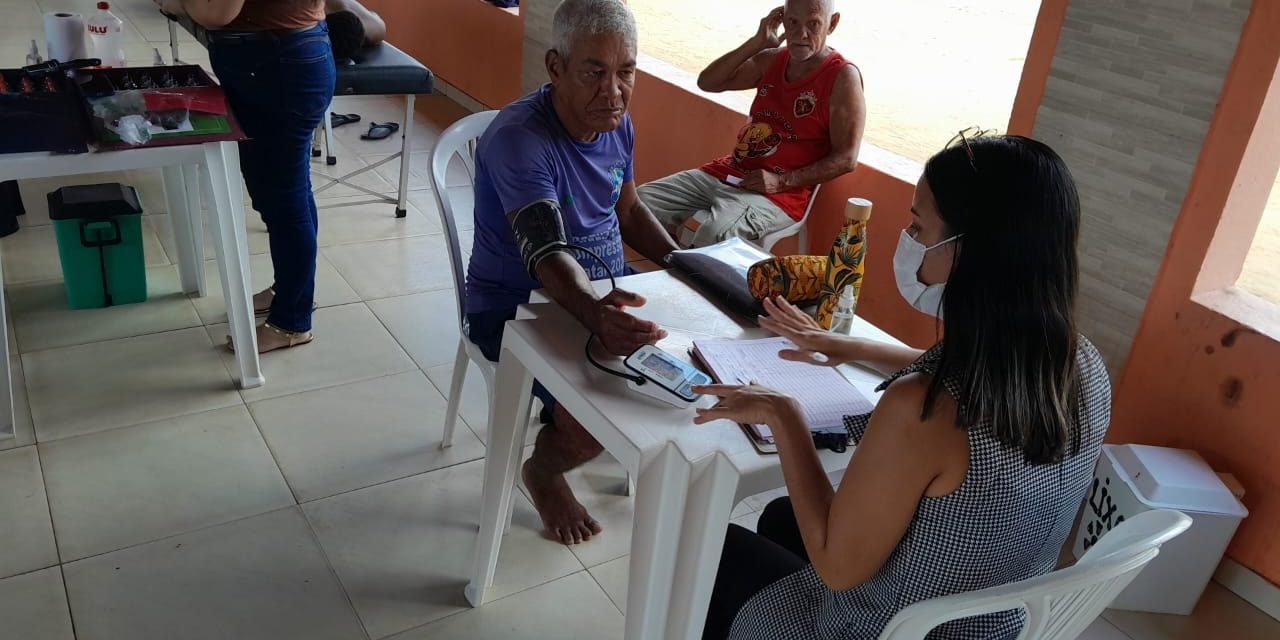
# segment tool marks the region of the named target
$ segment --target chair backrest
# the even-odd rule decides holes
[[[1153,510],[1136,515],[1109,532],[1073,566],[1012,584],[918,602],[902,610],[888,623],[880,636],[880,640],[922,640],[935,627],[949,621],[978,615],[1018,609],[1027,611],[1026,621],[1018,640],[1074,640],[1095,619],[1159,552],[1160,545],[1177,536],[1191,525],[1191,518],[1179,512],[1170,510]]]
[[[465,276],[466,266],[462,258],[456,220],[457,209],[460,205],[451,197],[447,182],[448,169],[453,157],[458,156],[474,182],[474,157],[477,141],[497,116],[498,111],[484,111],[467,116],[448,127],[441,135],[430,155],[430,173],[440,219],[444,232],[457,300],[459,328],[465,332]]]

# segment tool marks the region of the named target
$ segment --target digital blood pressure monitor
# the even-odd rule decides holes
[[[686,362],[652,345],[644,345],[623,360],[624,367],[639,375],[644,381],[629,380],[628,384],[631,389],[678,407],[687,407],[701,396],[692,392],[692,386],[709,384],[713,381],[709,376]]]

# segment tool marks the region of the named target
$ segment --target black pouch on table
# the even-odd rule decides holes
[[[763,311],[759,301],[754,298],[749,291],[747,274],[751,266],[773,256],[739,238],[732,238],[703,248],[672,251],[667,258],[668,265],[686,275],[702,293],[753,324]]]

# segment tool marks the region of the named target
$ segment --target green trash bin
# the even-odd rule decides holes
[[[115,183],[63,187],[48,194],[49,212],[54,227],[69,306],[73,309],[97,308],[145,301],[147,296],[145,261],[141,229],[141,209],[135,188]]]

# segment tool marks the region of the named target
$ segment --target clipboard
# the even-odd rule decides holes
[[[769,386],[797,397],[806,412],[805,417],[813,434],[815,446],[841,452],[852,442],[843,423],[844,416],[871,412],[873,405],[847,379],[834,369],[783,360],[776,356],[777,351],[793,345],[782,337],[756,340],[698,340],[689,351],[691,358],[718,383],[741,384],[744,379],[754,378]],[[777,453],[776,443],[765,425],[739,424],[743,431],[757,451],[764,454]],[[714,358],[703,352],[704,348],[718,352]]]

